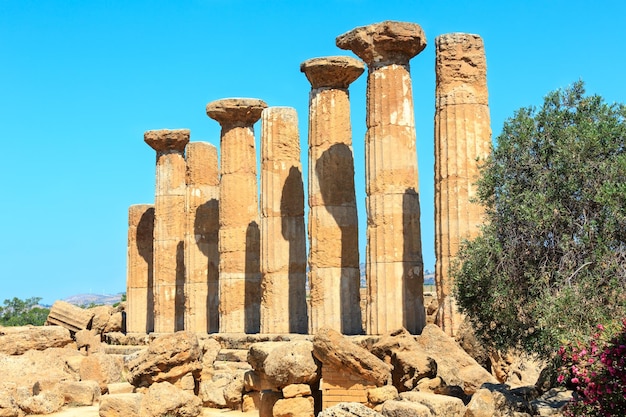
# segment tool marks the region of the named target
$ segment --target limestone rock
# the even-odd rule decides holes
[[[93,317],[91,325],[91,330],[95,331],[96,333],[100,334],[104,333],[108,322],[111,316],[115,312],[114,307],[107,305],[91,307],[87,310],[93,312]]]
[[[87,354],[92,354],[101,351],[101,335],[97,331],[84,329],[76,332],[75,337],[76,341],[76,345],[79,350],[84,349],[87,351]]]
[[[201,355],[201,349],[196,335],[189,332],[179,332],[159,337],[152,342],[147,350],[140,353],[135,359],[128,363],[129,372],[128,381],[135,386],[148,386],[156,382],[167,381],[172,382],[190,372],[198,373],[202,370]]]
[[[73,406],[90,406],[99,401],[101,390],[98,382],[90,380],[91,381],[62,381],[56,386],[56,391],[62,395],[64,400],[64,404],[69,404]]]
[[[292,384],[287,386],[282,389],[283,397],[286,398],[293,398],[298,397],[309,396],[312,394],[310,385],[306,384]]]
[[[462,416],[465,411],[465,406],[461,400],[457,398],[444,395],[433,394],[425,392],[420,392],[415,391],[411,392],[406,392],[399,394],[402,400],[415,402],[426,406],[433,417]]]
[[[243,371],[240,371],[233,374],[232,380],[224,387],[223,393],[224,399],[225,397],[227,407],[235,410],[240,409],[243,397],[244,388],[243,375]]]
[[[63,327],[55,326],[40,326],[36,327],[30,326],[21,326],[17,327],[0,327],[0,353],[4,353],[10,355],[20,355],[29,350],[44,350],[53,347],[63,347],[68,345],[73,342],[69,331]]]
[[[560,412],[565,405],[572,399],[572,391],[569,391],[562,388],[553,388],[535,400],[530,402],[534,414],[541,416],[555,416],[560,415]]]
[[[245,372],[244,377],[244,386],[247,391],[258,391],[273,390],[277,392],[278,388],[268,381],[266,374],[264,373],[251,370]]]
[[[530,406],[524,398],[517,396],[509,390],[509,386],[502,384],[484,384],[479,390],[474,393],[466,409],[465,417],[529,417]]]
[[[131,384],[127,382],[120,382],[116,383],[112,383],[108,384],[108,391],[109,395],[115,394],[119,394],[134,393],[134,391],[135,387]]]
[[[114,312],[110,317],[104,329],[103,333],[117,332],[122,331],[123,327],[123,316],[122,312]]]
[[[0,382],[0,417],[21,417],[24,413],[19,407],[15,400],[17,392],[17,388],[16,383]]]
[[[224,394],[224,390],[232,380],[232,378],[229,374],[215,374],[211,379],[207,380],[203,379],[200,384],[199,395],[205,407],[220,408],[227,408],[227,403]]]
[[[314,417],[314,401],[312,397],[295,397],[297,398],[282,399],[278,400],[273,407],[273,417]]]
[[[440,328],[435,325],[427,325],[423,330],[421,335],[416,337],[417,342],[421,350],[436,361],[437,365],[437,375],[441,377],[448,385],[460,385],[467,394],[472,394],[484,383],[497,383],[497,380],[471,357],[450,337],[445,334]]]
[[[318,331],[314,338],[313,347],[314,356],[322,362],[330,364],[340,369],[345,369],[379,386],[385,385],[390,378],[391,367],[364,349],[354,344],[337,332],[330,329],[326,328]]]
[[[59,325],[73,332],[90,328],[94,312],[89,310],[84,309],[71,304],[64,301],[58,300],[53,305],[47,318],[46,323],[48,325]]]
[[[381,414],[386,417],[431,417],[432,415],[429,408],[423,404],[406,401],[401,401],[391,400],[384,403],[381,410]]]
[[[122,359],[102,353],[97,353],[87,357],[81,362],[80,369],[80,377],[82,381],[92,380],[97,381],[103,394],[107,392],[108,387],[106,386],[110,383],[121,382],[123,365]]]
[[[123,394],[106,395],[101,398],[99,408],[99,417],[139,417],[142,399],[144,395],[137,393],[127,393]]]
[[[368,402],[372,405],[378,405],[390,400],[396,400],[399,398],[398,394],[398,390],[392,385],[387,385],[385,386],[376,388],[368,390],[367,394]]]
[[[28,396],[20,395],[18,392],[17,399],[17,403],[22,410],[27,414],[50,414],[60,410],[64,403],[64,398],[60,393],[52,391],[44,391],[46,392],[41,392],[36,395]]]
[[[212,338],[200,340],[199,342],[202,350],[202,365],[203,369],[210,369],[215,361],[221,348],[220,343],[216,340]]]
[[[252,392],[244,394],[242,402],[241,411],[245,413],[252,411],[257,411],[260,409],[261,393],[259,392]]]
[[[286,344],[286,342],[259,342],[251,345],[248,352],[247,360],[254,370],[264,372],[264,363],[267,357],[273,350]]]
[[[270,391],[262,391],[260,398],[259,417],[273,417],[273,409],[276,402],[282,399],[282,394],[278,392]]]
[[[383,415],[369,408],[362,404],[358,403],[353,403],[345,402],[327,408],[318,414],[318,417],[383,417]]]
[[[313,356],[313,343],[306,341],[292,341],[271,351],[265,359],[263,367],[270,383],[279,388],[292,384],[306,383],[309,384],[318,381],[320,377],[320,371],[318,362]]]
[[[168,382],[159,382],[151,385],[141,402],[139,417],[196,417],[201,413],[202,407],[200,399],[192,394],[188,393],[177,388]]]

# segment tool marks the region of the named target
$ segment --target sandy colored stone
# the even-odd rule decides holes
[[[179,389],[167,382],[161,382],[151,385],[147,392],[142,399],[139,413],[140,417],[194,417],[200,415],[202,405],[200,399],[192,394]]]
[[[171,332],[184,328],[184,230],[185,226],[186,164],[184,158],[184,151],[190,136],[190,131],[186,129],[169,130],[164,129],[144,132],[144,141],[156,151],[156,174],[155,195],[153,265],[154,331],[158,333]]]
[[[381,409],[382,415],[386,417],[432,417],[432,414],[427,406],[419,403],[404,401],[391,400],[384,403]]]
[[[366,255],[367,303],[367,334],[382,334],[399,327],[404,327],[414,334],[419,333],[425,324],[425,318],[422,289],[423,283],[423,264],[422,260],[418,177],[416,151],[416,139],[411,77],[409,71],[409,60],[423,50],[426,45],[424,33],[419,25],[413,23],[387,21],[357,28],[337,37],[336,43],[339,48],[351,50],[368,64],[366,131],[366,186],[368,213],[368,239]],[[397,306],[404,306],[398,315]]]
[[[367,395],[369,403],[373,405],[378,405],[390,400],[394,400],[398,399],[398,390],[392,385],[387,385],[375,388],[367,390]]]
[[[222,128],[220,142],[220,169],[219,240],[219,275],[220,313],[219,330],[224,333],[257,333],[260,329],[260,240],[255,142],[253,125],[261,117],[261,113],[268,105],[261,100],[253,99],[232,98],[218,100],[207,104],[206,110],[209,117],[219,122]],[[226,258],[226,254],[235,254],[237,262]]]
[[[18,389],[18,393],[16,401],[22,411],[28,415],[31,414],[50,414],[60,410],[64,403],[63,395],[57,392],[51,391],[41,392],[35,395],[25,395],[19,393],[20,389]]]
[[[118,382],[116,383],[111,383],[107,385],[109,395],[118,394],[133,393],[135,389],[133,385],[128,382]]]
[[[264,361],[264,371],[270,383],[280,389],[291,384],[310,384],[319,380],[320,376],[319,362],[313,357],[313,344],[308,341],[293,341],[280,346],[274,349],[269,353]]]
[[[409,392],[401,393],[399,397],[403,400],[418,403],[426,406],[433,417],[462,416],[465,410],[465,406],[461,400],[457,398],[444,395],[441,395],[424,392],[412,391],[414,392]]]
[[[196,332],[206,332],[213,333],[218,331],[218,266],[219,260],[218,241],[219,219],[219,180],[217,147],[205,142],[190,142],[186,150],[186,179],[187,185],[185,210],[186,214],[185,245],[185,330]]]
[[[29,350],[44,350],[53,347],[65,347],[73,342],[68,329],[58,326],[17,326],[15,327],[0,327],[0,353],[11,355],[20,355]]]
[[[383,415],[377,412],[362,404],[357,403],[353,402],[343,402],[335,405],[331,407],[325,408],[322,412],[318,414],[318,417],[382,417]]]
[[[298,397],[296,398],[287,398],[278,400],[274,405],[273,410],[273,417],[314,417],[314,401],[313,397]]]
[[[99,417],[139,417],[141,402],[144,395],[137,393],[125,393],[121,394],[107,395],[102,397],[100,401],[99,412]]]
[[[199,374],[202,368],[201,357],[202,350],[195,334],[190,332],[179,332],[159,337],[152,342],[147,350],[139,353],[136,358],[127,363],[129,372],[128,377],[129,382],[135,386],[148,386],[154,383],[162,381],[174,382],[189,373]]]
[[[56,325],[64,327],[73,332],[89,328],[93,317],[93,312],[58,299],[53,305],[47,318],[46,323],[48,325]]]
[[[99,385],[97,381],[91,381],[61,381],[56,387],[56,391],[62,395],[64,399],[64,404],[68,404],[72,406],[90,406],[99,401],[101,393]]]
[[[311,390],[311,386],[307,384],[293,384],[283,387],[282,392],[284,398],[291,398],[309,396],[312,394]]]
[[[122,378],[123,361],[121,357],[116,357],[102,353],[97,353],[88,356],[81,362],[80,369],[80,379],[83,381],[92,380],[98,383],[102,394],[107,393],[107,385],[110,383],[120,382]]]
[[[263,110],[261,117],[261,262],[261,302],[260,307],[261,333],[306,333],[308,325],[306,302],[306,240],[304,220],[304,196],[301,165],[297,114],[295,109],[288,107],[270,107]]]
[[[354,179],[354,167],[348,86],[362,74],[364,66],[359,60],[347,57],[324,57],[307,60],[301,64],[301,71],[306,75],[312,86],[309,103],[309,244],[310,248],[309,263],[310,267],[309,280],[311,288],[311,334],[326,326],[346,334],[361,334],[361,312],[359,306],[359,264],[358,247],[358,222],[356,206]]]
[[[437,324],[449,335],[456,336],[463,320],[452,296],[454,284],[450,272],[450,267],[455,261],[460,242],[465,239],[471,240],[479,234],[484,218],[484,209],[472,200],[476,197],[477,188],[475,184],[479,177],[479,168],[491,151],[491,134],[486,73],[486,62],[483,40],[477,35],[458,33],[440,35],[435,41],[436,51],[435,162],[435,221],[436,281],[439,306]]]
[[[250,412],[258,411],[260,409],[261,393],[259,392],[249,392],[243,395],[241,411],[245,413]]]
[[[260,398],[259,417],[273,417],[273,409],[276,402],[282,399],[282,393],[278,392],[270,391],[263,391]]]
[[[315,336],[313,343],[313,350],[315,357],[323,363],[328,364],[355,374],[373,383],[377,386],[383,386],[390,380],[391,367],[363,348],[353,343],[336,331],[329,328],[325,328],[318,331]]]

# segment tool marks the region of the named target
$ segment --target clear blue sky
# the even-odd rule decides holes
[[[117,293],[125,290],[127,211],[130,204],[153,202],[155,153],[143,141],[143,131],[161,128],[190,128],[193,140],[219,144],[219,125],[205,115],[206,102],[225,97],[252,97],[264,99],[269,105],[295,107],[299,113],[302,148],[306,147],[309,84],[298,65],[311,57],[350,54],[335,47],[335,37],[357,26],[390,19],[420,23],[430,45],[410,63],[413,80],[422,212],[422,237],[425,267],[434,270],[433,185],[434,37],[447,32],[470,32],[483,36],[486,47],[493,136],[499,134],[504,120],[520,107],[539,103],[547,92],[583,78],[589,92],[600,94],[610,101],[626,101],[626,2],[620,1],[400,1],[396,0],[292,1],[195,0],[165,1],[0,0],[0,177],[2,182],[0,206],[0,302],[6,298],[39,296],[49,303],[76,293]],[[364,260],[365,233],[363,144],[364,140],[365,75],[351,86],[353,133],[361,235],[361,256]]]

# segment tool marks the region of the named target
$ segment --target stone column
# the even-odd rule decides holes
[[[186,207],[185,258],[186,275],[185,284],[185,330],[203,333],[218,332],[218,264],[219,260],[218,243],[219,217],[219,180],[217,148],[210,143],[202,142],[191,142],[186,147],[187,179]]]
[[[127,262],[127,286],[126,329],[128,333],[145,333],[154,331],[153,300],[153,239],[154,217],[154,205],[142,204],[140,205],[133,205],[129,207]]]
[[[358,224],[354,180],[354,167],[348,86],[364,72],[364,66],[361,61],[348,57],[327,57],[308,60],[302,63],[301,68],[312,85],[309,102],[309,243],[310,247],[309,270],[311,320],[310,333],[313,334],[325,326],[345,334],[360,334],[362,330],[359,287],[360,281],[358,242]]]
[[[483,41],[478,35],[454,33],[439,36],[435,41],[436,49],[436,82],[435,143],[435,216],[436,282],[439,305],[437,323],[448,335],[455,336],[462,320],[453,298],[453,282],[449,272],[450,265],[457,253],[461,240],[475,238],[484,219],[481,205],[470,202],[476,195],[475,183],[479,176],[479,167],[491,150],[491,134],[486,75],[486,63]]]
[[[257,176],[255,143],[253,125],[260,118],[262,110],[267,107],[266,103],[257,99],[232,98],[219,100],[209,103],[206,108],[207,115],[218,122],[222,126],[220,145],[221,154],[220,163],[219,250],[219,261],[220,333],[258,333],[260,329],[260,243]]]
[[[308,324],[306,298],[306,239],[304,219],[304,197],[297,114],[295,109],[288,107],[271,107],[263,110],[261,117],[262,126],[261,135],[261,309],[261,333],[307,333]]]
[[[175,332],[184,328],[184,244],[186,183],[185,179],[186,167],[184,156],[185,147],[189,141],[190,131],[186,129],[170,130],[163,129],[144,132],[144,141],[156,151],[156,189],[155,194],[153,286],[154,292],[154,331],[158,333]]]
[[[366,265],[368,303],[367,334],[383,334],[403,326],[412,333],[419,333],[425,324],[425,314],[423,302],[423,266],[421,246],[420,211],[416,149],[416,137],[409,60],[423,50],[426,45],[424,33],[418,24],[388,21],[357,28],[338,37],[335,42],[339,48],[351,50],[368,64],[366,134],[366,183],[368,219]]]

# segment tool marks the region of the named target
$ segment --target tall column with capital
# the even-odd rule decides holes
[[[479,166],[491,151],[491,134],[486,73],[486,62],[483,40],[477,35],[458,33],[440,35],[435,39],[436,55],[435,167],[435,217],[436,283],[439,305],[437,324],[448,334],[453,336],[457,334],[462,318],[456,307],[452,293],[453,282],[449,269],[456,256],[462,240],[477,237],[484,213],[481,206],[471,200],[477,195],[475,183],[479,176]]]
[[[154,254],[153,271],[154,311],[154,331],[158,333],[175,332],[184,328],[184,247],[185,225],[186,167],[184,152],[190,137],[190,131],[186,129],[170,130],[169,129],[146,131],[143,140],[156,151],[156,178],[154,224]]]
[[[127,287],[126,332],[131,333],[145,333],[154,331],[153,300],[153,240],[154,218],[154,206],[147,203],[129,206],[128,240],[127,255]]]
[[[306,276],[306,236],[304,220],[304,192],[303,188],[297,113],[295,109],[290,107],[270,107],[263,110],[261,117],[261,277],[261,333],[307,333]]]
[[[208,104],[206,108],[207,115],[221,124],[220,155],[219,257],[219,307],[220,317],[219,330],[223,333],[258,333],[260,329],[260,239],[255,141],[253,125],[260,118],[262,110],[267,107],[267,103],[257,99],[231,98],[214,101]]]
[[[368,300],[367,334],[381,334],[403,327],[415,334],[420,332],[425,324],[425,312],[423,302],[423,265],[421,245],[420,210],[416,146],[416,137],[409,60],[421,52],[426,46],[425,36],[420,26],[413,23],[387,21],[357,28],[337,37],[336,43],[339,48],[351,50],[368,65],[366,132],[366,183],[368,220],[366,266]]]
[[[186,149],[187,177],[185,251],[186,278],[185,283],[185,330],[202,333],[218,332],[218,273],[219,187],[218,154],[216,147],[206,142],[190,142]]]
[[[345,334],[358,334],[362,333],[359,286],[360,282],[358,243],[358,224],[354,180],[354,167],[348,86],[364,72],[364,64],[358,60],[348,57],[326,57],[307,60],[300,65],[311,85],[309,104],[309,241],[310,248],[309,265],[310,299],[310,333],[314,334],[323,327],[328,327]]]

